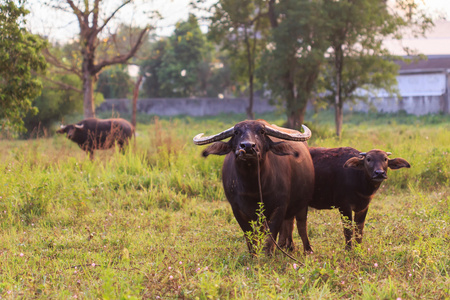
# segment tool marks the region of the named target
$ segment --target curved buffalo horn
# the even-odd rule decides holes
[[[387,156],[389,156],[393,154],[390,152],[386,152]]]
[[[359,154],[359,155],[364,156],[368,155],[367,154],[366,152],[362,152],[360,153]]]
[[[80,129],[84,128],[84,124],[79,125],[75,124],[74,127],[78,129]]]
[[[232,136],[234,132],[234,126],[218,134],[210,136],[203,137],[204,133],[201,133],[195,136],[193,139],[194,144],[199,145],[203,145],[211,143],[225,139]]]
[[[312,134],[310,129],[304,125],[302,125],[303,129],[306,132],[302,133],[296,130],[286,129],[284,127],[282,131],[276,128],[269,125],[266,125],[266,134],[270,136],[276,137],[281,139],[295,141],[306,141],[310,138]]]

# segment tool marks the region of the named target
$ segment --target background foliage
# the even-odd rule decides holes
[[[142,28],[119,22],[109,24],[109,19],[105,19],[109,31],[98,34],[104,27],[87,27],[77,36],[63,44],[53,43],[43,52],[52,67],[44,83],[45,89],[73,90],[83,96],[85,116],[94,114],[91,98],[97,103],[103,97],[130,97],[139,79],[128,77],[125,65],[115,66],[117,62],[134,64],[140,67],[139,78],[145,77],[139,97],[219,97],[248,96],[249,104],[246,110],[248,118],[253,118],[253,96],[262,95],[271,97],[287,115],[286,126],[296,128],[302,123],[308,102],[314,102],[320,106],[334,106],[336,114],[336,134],[340,135],[342,124],[342,103],[368,98],[367,94],[359,92],[362,87],[367,90],[380,89],[395,92],[394,86],[398,68],[389,52],[383,46],[382,41],[386,36],[401,39],[406,28],[416,35],[422,34],[432,26],[432,21],[419,7],[416,0],[398,0],[387,5],[384,0],[342,1],[303,0],[299,1],[221,0],[212,5],[200,0],[191,5],[206,7],[209,28],[206,34],[200,29],[198,16],[191,14],[187,20],[178,22],[173,33],[168,37],[159,37],[154,34],[145,35],[150,26]],[[32,118],[30,113],[26,118],[28,133],[38,124],[47,130],[53,121],[78,111],[78,106],[73,104],[62,105],[63,101],[73,101],[71,96],[46,93],[46,97],[61,97],[57,100],[45,101],[36,98],[37,94],[20,95],[28,90],[8,83],[9,90],[20,94],[16,101],[23,108],[18,110],[13,110],[6,100],[1,106],[3,115],[9,114],[20,125],[27,109],[34,107],[43,112]],[[67,1],[50,1],[48,7],[84,19],[79,10]],[[93,41],[86,40],[89,29],[96,33]],[[99,8],[105,15],[110,8],[101,2]],[[68,79],[67,74],[76,74],[80,80]],[[88,51],[83,43],[88,43],[92,49]],[[153,22],[152,16],[148,14],[148,23]],[[93,87],[98,94],[90,96]],[[5,126],[8,118],[2,117]],[[40,45],[35,54],[42,50]]]
[[[23,130],[23,118],[27,112],[36,113],[36,109],[32,105],[33,99],[38,96],[41,90],[41,82],[36,78],[34,73],[39,73],[45,71],[46,67],[46,62],[41,52],[47,44],[37,36],[29,33],[24,29],[24,16],[29,12],[21,6],[17,6],[14,1],[0,2],[0,114],[0,123],[3,134],[6,130],[12,130],[12,133]]]

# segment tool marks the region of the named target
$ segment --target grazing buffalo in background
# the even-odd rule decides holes
[[[214,143],[201,153],[206,157],[211,154],[226,155],[223,165],[222,178],[225,194],[231,206],[234,215],[244,233],[252,230],[250,221],[256,221],[257,217],[256,212],[260,202],[260,187],[262,191],[262,200],[264,207],[264,213],[272,236],[275,241],[285,219],[293,223],[294,216],[297,220],[298,232],[301,237],[305,251],[312,251],[307,235],[307,205],[312,199],[314,184],[314,167],[305,141],[311,137],[311,131],[304,125],[305,133],[272,125],[263,120],[256,121],[244,121],[216,135],[205,137],[201,134],[194,137],[194,143],[198,145]],[[290,249],[294,247],[292,237],[293,226],[292,224],[289,231],[284,231],[280,241],[281,245]],[[271,255],[274,249],[273,241],[270,236],[266,239],[265,248],[266,254]],[[248,249],[253,252],[251,242],[247,240]],[[220,142],[228,137],[232,138],[227,142]],[[257,178],[260,174],[260,182]]]
[[[128,144],[129,140],[134,133],[134,128],[132,124],[125,120],[120,118],[110,119],[104,119],[90,118],[81,121],[75,124],[65,125],[67,126],[61,125],[61,129],[56,132],[62,134],[67,133],[67,138],[78,144],[80,148],[90,154],[90,158],[93,159],[94,154],[94,150],[108,149],[114,146],[116,142],[122,151],[124,146]]]
[[[380,150],[372,150],[366,153],[362,153],[354,148],[345,147],[343,148],[310,148],[311,156],[313,160],[315,172],[315,187],[313,201],[309,203],[309,206],[317,209],[325,209],[338,208],[341,214],[344,225],[344,232],[346,243],[346,249],[352,249],[352,241],[353,227],[351,224],[353,220],[351,211],[355,212],[354,220],[356,224],[355,233],[357,243],[362,243],[363,232],[366,216],[370,202],[383,181],[387,178],[387,172],[388,168],[395,169],[406,168],[410,168],[410,164],[403,158],[387,159],[391,153]]]

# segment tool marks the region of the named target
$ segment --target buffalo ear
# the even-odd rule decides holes
[[[206,157],[211,154],[220,155],[225,155],[229,153],[232,149],[229,143],[221,142],[215,142],[202,152],[202,156]]]
[[[272,151],[275,155],[284,156],[288,155],[292,155],[297,158],[299,155],[298,151],[295,150],[289,143],[281,142],[270,142],[269,145],[269,150]]]
[[[389,159],[388,163],[388,167],[392,169],[408,168],[412,167],[410,165],[405,159],[401,158],[397,158],[393,159]]]
[[[360,170],[364,169],[364,158],[354,157],[352,157],[345,162],[343,166],[345,168],[351,168]]]

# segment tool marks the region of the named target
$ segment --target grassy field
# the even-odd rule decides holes
[[[277,251],[274,257],[252,257],[248,254],[243,235],[224,196],[220,176],[223,157],[212,156],[205,159],[200,155],[202,149],[191,142],[193,135],[202,132],[212,134],[228,128],[245,117],[236,115],[211,118],[190,118],[156,119],[139,115],[136,146],[124,155],[112,150],[97,152],[95,160],[91,162],[75,144],[60,136],[28,140],[2,140],[0,148],[0,297],[7,299],[28,298],[49,299],[335,299],[450,299],[450,118],[446,116],[430,116],[419,118],[402,115],[375,115],[355,114],[346,116],[342,140],[333,138],[333,114],[308,115],[306,121],[314,133],[309,145],[326,147],[351,146],[363,151],[377,148],[392,152],[392,157],[403,157],[411,163],[412,168],[392,171],[373,201],[369,210],[363,243],[351,251],[344,251],[344,238],[338,210],[310,211],[308,221],[310,239],[315,253],[306,256],[300,250],[292,253],[302,263],[295,263]],[[264,115],[259,116],[279,125],[283,125],[284,115]],[[295,243],[301,248],[300,237],[295,233]]]

